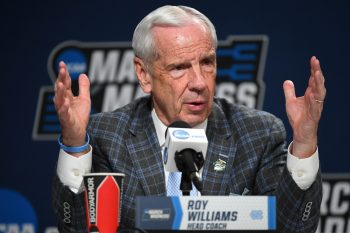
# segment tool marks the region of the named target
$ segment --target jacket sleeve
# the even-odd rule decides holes
[[[52,190],[52,196],[53,208],[57,219],[57,223],[58,229],[60,233],[69,233],[73,232],[80,233],[87,232],[86,217],[85,210],[84,193],[74,194],[68,187],[63,185],[57,175],[54,175]]]
[[[287,169],[283,171],[279,185],[276,191],[278,216],[278,229],[281,229],[280,232],[290,232],[311,233],[316,231],[320,215],[320,207],[322,199],[322,183],[319,169],[316,179],[310,188],[306,190],[301,190],[292,178]]]
[[[277,232],[311,233],[316,231],[320,215],[320,208],[322,197],[322,188],[321,173],[319,169],[316,178],[311,187],[306,190],[300,189],[293,179],[288,170],[286,165],[285,130],[283,124],[279,119],[274,118],[268,139],[266,143],[265,152],[262,158],[256,178],[255,192],[265,195],[275,195],[277,200]]]

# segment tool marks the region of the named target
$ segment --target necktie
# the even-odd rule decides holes
[[[182,196],[182,192],[180,189],[181,176],[181,172],[169,172],[168,180],[167,185],[167,196]],[[190,196],[197,196],[198,194],[198,192],[194,185],[192,183],[192,189],[190,193]]]
[[[182,193],[180,189],[181,176],[181,172],[169,172],[168,180],[167,185],[167,196],[181,196],[182,194]]]

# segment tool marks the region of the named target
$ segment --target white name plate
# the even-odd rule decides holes
[[[210,196],[192,197],[188,196],[172,197],[147,197],[141,196],[136,198],[136,227],[148,230],[202,230],[276,230],[276,198],[273,196]]]

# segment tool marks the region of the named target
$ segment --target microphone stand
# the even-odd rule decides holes
[[[183,196],[189,196],[192,189],[192,181],[195,186],[200,193],[203,189],[203,185],[198,173],[198,172],[203,166],[204,162],[204,158],[202,152],[196,152],[195,150],[191,149],[185,149],[183,150],[175,153],[175,162],[178,169],[178,170],[182,172],[181,178],[180,189],[181,191],[182,189]]]

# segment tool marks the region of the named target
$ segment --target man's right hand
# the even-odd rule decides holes
[[[64,145],[69,146],[83,146],[86,142],[86,130],[89,119],[91,107],[90,90],[90,83],[88,77],[84,74],[80,74],[78,82],[79,82],[79,96],[74,96],[72,92],[71,85],[71,79],[65,63],[61,61],[59,64],[59,72],[58,77],[55,83],[55,93],[54,102],[57,114],[58,114],[62,132],[62,141]]]

